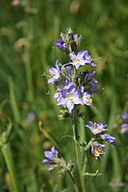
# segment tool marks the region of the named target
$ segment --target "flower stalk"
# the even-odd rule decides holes
[[[88,143],[85,141],[85,136],[84,136],[85,131],[79,131],[78,130],[78,124],[80,123],[79,118],[84,118],[84,113],[80,110],[80,106],[86,106],[93,107],[93,103],[92,96],[98,92],[96,88],[98,84],[97,80],[94,78],[96,65],[93,61],[92,57],[89,54],[87,50],[78,51],[78,47],[83,37],[73,33],[73,31],[69,28],[66,33],[67,34],[61,33],[60,38],[54,43],[57,48],[66,53],[68,58],[68,62],[64,64],[59,63],[58,58],[55,63],[55,67],[49,68],[50,78],[47,82],[56,85],[56,91],[54,97],[57,101],[57,105],[62,107],[60,118],[62,119],[70,117],[72,121],[72,126],[73,136],[70,137],[73,138],[76,157],[76,166],[78,170],[79,178],[79,182],[76,182],[75,178],[74,178],[71,165],[68,167],[64,159],[62,158],[58,158],[58,153],[53,146],[51,150],[44,152],[46,159],[43,160],[43,163],[51,165],[48,170],[51,171],[55,169],[59,169],[59,174],[60,172],[62,176],[67,171],[73,182],[74,188],[76,192],[86,192],[85,180],[85,176],[94,176],[98,173],[86,173],[87,157],[84,153],[86,153],[89,149],[96,160],[102,155],[105,154],[104,149],[105,145],[103,143],[104,141],[114,145],[116,139],[110,135],[106,134],[107,128],[106,130],[107,125],[105,125],[101,122],[96,122],[88,121],[88,125],[85,125],[92,134],[93,135]],[[83,133],[83,136],[79,136],[79,132]],[[83,130],[83,122],[81,128]]]
[[[82,175],[82,167],[81,162],[80,158],[81,160],[80,147],[79,139],[78,130],[78,119],[77,108],[74,108],[73,111],[72,125],[73,133],[75,144],[75,148],[77,163],[79,173],[80,179],[80,184],[81,192],[86,192],[84,177]]]

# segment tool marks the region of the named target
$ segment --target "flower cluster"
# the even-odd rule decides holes
[[[55,148],[54,145],[51,149],[51,151],[46,151],[45,150],[44,155],[46,159],[45,158],[42,162],[43,164],[47,164],[51,166],[48,168],[48,171],[51,171],[55,169],[60,169],[66,167],[66,164],[63,158],[59,158],[58,156],[58,152]]]
[[[58,156],[58,152],[55,148],[54,146],[53,146],[50,151],[45,151],[44,153],[45,159],[41,162],[44,164],[46,164],[50,165],[48,169],[48,171],[58,170],[58,174],[59,173],[61,177],[63,177],[66,171],[71,172],[72,172],[74,166],[71,161],[67,163],[65,161],[62,157],[60,159]]]
[[[122,112],[121,119],[123,120],[123,124],[122,122],[120,129],[120,133],[123,134],[128,133],[128,113],[124,112],[123,114]]]
[[[105,125],[101,122],[98,123],[94,122],[94,124],[91,120],[90,122],[89,120],[88,125],[85,126],[91,131],[94,136],[96,136],[96,139],[93,140],[93,142],[91,142],[91,152],[96,159],[98,159],[98,158],[100,155],[105,153],[104,150],[105,145],[97,142],[97,140],[104,141],[108,142],[113,145],[115,142],[115,137],[114,137],[110,135],[105,133],[105,134],[103,133],[107,131],[106,127],[108,126],[106,125]]]
[[[69,113],[71,113],[76,104],[77,105],[82,105],[93,106],[92,101],[92,97],[93,93],[96,93],[96,87],[98,84],[97,79],[96,81],[94,77],[95,73],[95,68],[96,64],[94,63],[92,58],[89,54],[87,50],[78,51],[78,47],[81,41],[82,37],[76,34],[75,35],[71,29],[68,29],[66,34],[61,33],[59,39],[54,43],[56,47],[63,51],[67,54],[68,58],[68,62],[63,64],[59,63],[59,60],[56,60],[55,65],[55,67],[50,68],[49,71],[51,77],[48,81],[48,83],[55,84],[56,86],[56,94],[55,92],[54,97],[57,101],[57,106],[62,106],[68,109]],[[88,69],[89,66],[94,69],[93,71]]]
[[[49,72],[51,76],[49,80],[48,79],[48,83],[55,84],[56,88],[56,92],[53,97],[57,100],[57,105],[59,106],[63,106],[64,110],[63,109],[64,113],[62,113],[61,117],[65,115],[65,110],[68,109],[68,112],[73,114],[72,112],[76,105],[78,106],[80,105],[84,105],[93,107],[93,94],[97,92],[97,87],[98,83],[94,76],[96,72],[95,71],[96,64],[93,62],[93,58],[89,55],[88,50],[84,50],[78,51],[78,46],[79,46],[82,39],[82,36],[77,36],[79,35],[73,33],[73,31],[69,28],[66,33],[67,34],[61,33],[59,38],[54,44],[56,47],[67,54],[68,59],[67,63],[61,64],[58,59],[57,59],[55,63],[55,67],[49,68]],[[104,149],[105,145],[100,142],[102,141],[106,141],[110,143],[110,144],[114,144],[115,140],[115,138],[105,133],[107,131],[106,127],[108,126],[100,122],[98,123],[90,121],[89,121],[87,126],[85,127],[88,127],[95,137],[95,140],[93,137],[89,145],[90,147],[91,145],[91,151],[94,156],[96,159],[102,154],[104,154]],[[84,147],[87,148],[89,147]]]

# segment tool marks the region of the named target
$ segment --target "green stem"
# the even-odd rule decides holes
[[[86,170],[87,158],[85,157],[84,162],[83,171],[82,172],[82,176],[84,174]]]
[[[75,191],[75,192],[79,192],[79,190],[75,179],[73,175],[70,171],[67,170],[67,171],[70,176],[72,180]]]
[[[9,172],[11,177],[13,188],[15,192],[22,192],[21,186],[19,185],[18,178],[17,178],[15,170],[12,156],[10,146],[8,142],[7,144],[5,144],[2,146],[1,147],[2,152],[7,166]]]
[[[86,192],[85,185],[84,176],[83,178],[82,171],[82,165],[80,160],[81,158],[80,149],[79,140],[78,129],[77,125],[78,121],[77,112],[77,108],[74,108],[73,111],[73,117],[72,122],[73,134],[75,143],[75,147],[77,162],[80,179],[81,187],[81,192]]]
[[[30,45],[28,45],[30,44],[26,45],[23,59],[24,59],[25,69],[26,74],[26,78],[28,89],[28,99],[30,103],[33,103],[34,97],[33,81],[32,78],[32,71],[30,61]]]

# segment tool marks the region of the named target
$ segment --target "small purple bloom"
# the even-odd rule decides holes
[[[91,72],[93,73],[87,72],[84,74],[83,73],[84,77],[84,80],[83,80],[85,88],[87,87],[89,92],[92,93],[93,93],[97,92],[96,88],[94,87],[98,85],[98,81],[92,77],[95,75],[95,71]]]
[[[65,50],[66,48],[66,43],[63,41],[62,40],[60,37],[54,44],[55,44],[55,46],[62,50]]]
[[[97,66],[96,65],[96,64],[92,62],[92,57],[89,55],[87,49],[85,52],[84,50],[84,55],[85,63],[91,65],[93,67]]]
[[[99,159],[98,158],[101,154],[105,154],[104,149],[105,145],[98,143],[94,143],[96,144],[93,144],[91,148],[91,152],[95,158],[95,159]]]
[[[75,87],[68,87],[70,88],[66,90],[66,94],[59,99],[57,105],[62,105],[67,107],[70,113],[71,113],[72,109],[73,109],[75,104],[82,104],[83,106],[83,101],[80,97],[78,92]]]
[[[108,142],[113,145],[115,142],[115,137],[112,136],[108,134],[105,134],[101,136],[103,140]]]
[[[77,70],[80,66],[85,65],[86,61],[85,63],[84,56],[84,52],[86,51],[81,51],[79,52],[75,55],[74,53],[70,53],[69,56],[72,62],[70,62],[71,65],[72,63],[73,67],[74,65]]]
[[[84,81],[88,81],[87,82],[91,81],[96,72],[94,70],[92,73],[88,72],[86,72]]]
[[[51,75],[51,77],[48,81],[48,83],[52,83],[53,84],[58,81],[60,80],[60,76],[61,70],[60,69],[58,59],[55,63],[55,67],[57,68],[50,68],[49,71]]]
[[[95,135],[99,134],[107,130],[106,127],[108,125],[103,125],[103,123],[101,122],[98,123],[94,122],[94,124],[91,120],[90,122],[89,120],[88,125],[85,126],[90,129],[91,132]]]
[[[35,113],[31,112],[29,112],[27,116],[27,119],[31,122],[35,120]]]
[[[80,91],[76,90],[76,86],[75,83],[71,82],[70,83],[64,86],[62,89],[62,86],[54,96],[54,98],[58,99],[57,100],[57,104],[58,106],[61,105],[66,106],[68,109],[71,114],[72,109],[73,109],[75,104],[82,104],[82,105],[84,104],[82,98],[81,100],[79,92]]]
[[[82,35],[78,36],[78,34],[75,34],[74,36],[74,40],[77,46],[79,46],[81,42],[82,38],[83,39]]]
[[[89,106],[92,106],[92,101],[91,94],[90,94],[86,92],[85,91],[82,98],[84,103],[85,104]]]
[[[121,125],[120,132],[122,134],[124,134],[128,132],[128,123],[125,123]]]
[[[59,151],[55,150],[54,145],[51,149],[51,151],[45,151],[44,154],[46,159],[43,160],[42,163],[51,165],[48,170],[49,171],[53,170],[54,169],[54,165],[56,165],[56,160],[58,157],[58,152]]]
[[[81,66],[86,65],[84,64],[88,64],[94,67],[95,66],[97,65],[93,63],[92,60],[91,56],[88,54],[88,51],[81,51],[76,54],[72,53],[70,53],[69,56],[72,62],[69,63],[72,64],[77,69]]]
[[[124,112],[124,114],[123,112],[121,116],[124,121],[128,122],[128,113]]]

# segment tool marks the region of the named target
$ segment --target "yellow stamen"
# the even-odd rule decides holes
[[[99,152],[98,151],[94,151],[93,155],[96,157],[100,156],[99,155]]]
[[[87,99],[87,102],[92,103],[92,99]]]
[[[121,127],[120,130],[120,131],[122,134],[125,130],[126,129]]]
[[[94,127],[95,127],[97,123],[95,121],[94,123]]]
[[[79,57],[75,56],[77,57],[75,59],[79,61],[80,61]]]

